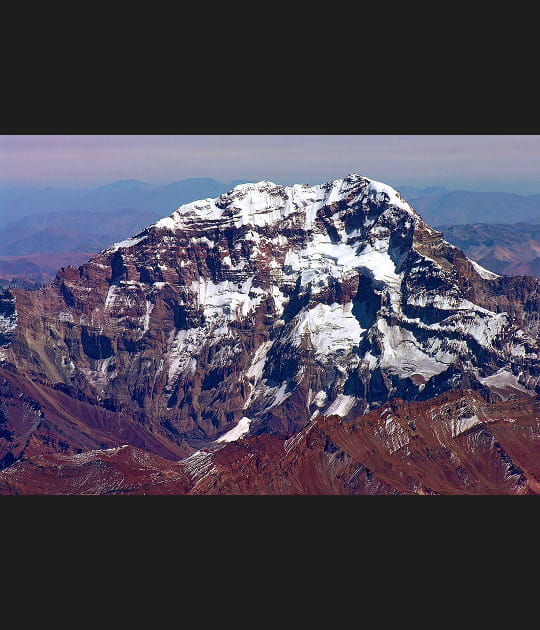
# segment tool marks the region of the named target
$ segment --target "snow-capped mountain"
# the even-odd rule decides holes
[[[248,434],[272,433],[292,436],[321,414],[355,417],[394,398],[421,401],[458,386],[476,389],[489,401],[536,394],[539,380],[538,340],[539,284],[535,278],[502,278],[471,261],[428,225],[395,189],[357,174],[316,186],[281,186],[268,181],[239,185],[223,195],[186,204],[133,237],[112,245],[79,268],[61,268],[54,283],[35,293],[18,290],[4,296],[4,317],[0,319],[0,357],[28,374],[111,411],[125,413],[151,429],[154,436],[192,448],[217,448]]]

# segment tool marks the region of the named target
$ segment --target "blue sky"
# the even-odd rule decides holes
[[[155,184],[165,184],[190,177],[211,177],[225,183],[235,180],[257,181],[264,179],[283,184],[324,182],[356,172],[396,187],[403,185],[423,187],[438,185],[453,189],[540,194],[540,135],[224,135],[0,135],[0,184],[6,186],[46,186],[66,188],[92,187],[132,178]]]

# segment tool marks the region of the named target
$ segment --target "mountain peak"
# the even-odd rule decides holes
[[[214,226],[218,221],[223,225],[263,227],[285,221],[290,222],[299,215],[304,215],[304,229],[311,229],[317,213],[320,208],[344,202],[350,204],[358,201],[363,197],[395,206],[413,215],[419,216],[395,189],[381,182],[367,178],[357,173],[352,173],[343,178],[317,185],[297,184],[290,186],[283,186],[267,180],[240,184],[216,198],[208,198],[191,202],[180,206],[171,215],[156,222],[153,227],[173,230],[197,227],[201,228]]]
[[[268,180],[261,180],[256,182],[244,182],[236,185],[228,191],[230,193],[236,191],[240,191],[252,189],[259,189],[271,187],[276,187],[280,185]]]

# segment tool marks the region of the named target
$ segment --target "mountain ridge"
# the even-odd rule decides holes
[[[540,494],[540,429],[538,425],[539,402],[530,398],[489,404],[472,390],[452,390],[428,401],[408,402],[396,399],[365,415],[346,420],[339,416],[320,416],[291,438],[263,434],[228,443],[220,450],[195,452],[178,460],[165,459],[138,446],[123,444],[73,453],[53,451],[36,453],[11,463],[0,472],[0,494],[109,494],[238,495],[534,495]]]

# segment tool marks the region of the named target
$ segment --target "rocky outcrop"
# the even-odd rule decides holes
[[[214,448],[217,440],[242,426],[249,435],[293,437],[320,415],[357,416],[397,397],[408,401],[425,400],[457,387],[474,389],[491,402],[538,392],[538,280],[531,278],[501,278],[476,264],[427,225],[395,189],[353,173],[346,178],[318,186],[279,186],[268,181],[240,185],[220,197],[190,203],[134,236],[106,249],[78,268],[63,267],[52,284],[34,292],[13,289],[0,308],[17,309],[0,320],[4,337],[0,355],[29,379],[37,379],[118,417],[129,417],[161,443],[189,449]]]

